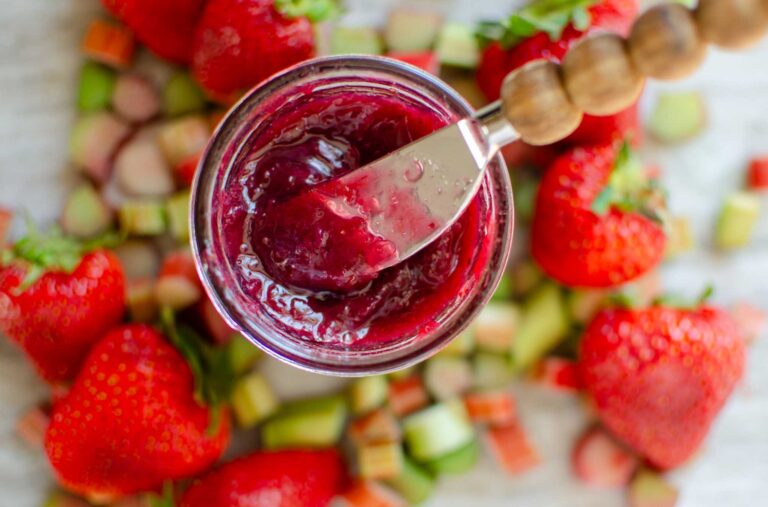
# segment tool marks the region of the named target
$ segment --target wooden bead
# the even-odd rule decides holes
[[[539,60],[530,63],[511,73],[507,76],[502,87],[503,110],[507,119],[520,134],[523,140],[532,145],[546,145],[562,140],[576,130],[584,114],[572,104],[564,88],[558,65],[549,61]]]
[[[706,41],[727,49],[741,49],[753,45],[768,32],[768,3],[763,0],[700,0],[695,12],[696,19],[701,36]]]
[[[657,6],[647,11],[635,22],[628,41],[631,56],[636,68],[646,76],[662,79],[678,79],[688,76],[700,66],[706,55],[706,45],[700,35],[692,13],[680,4],[670,3]]]
[[[635,68],[628,53],[625,41],[619,35],[606,33],[586,39],[570,50],[562,64],[562,71],[566,89],[574,105],[589,114],[598,116],[614,114],[625,109],[633,104],[642,92],[645,79]]]

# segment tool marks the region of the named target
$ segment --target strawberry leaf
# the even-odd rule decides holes
[[[340,13],[340,9],[336,0],[275,0],[275,8],[283,15],[290,18],[305,17],[314,23],[324,21],[336,17]]]
[[[162,494],[151,493],[146,495],[146,503],[151,507],[175,507],[175,493],[174,486],[172,481],[166,481],[163,485]]]
[[[580,31],[584,31],[591,25],[591,16],[588,9],[600,0],[536,0],[515,12],[511,16],[500,22],[483,22],[479,25],[477,33],[482,43],[499,42],[506,48],[513,47],[521,41],[539,33],[545,33],[554,41],[558,40],[567,26],[572,25]]]

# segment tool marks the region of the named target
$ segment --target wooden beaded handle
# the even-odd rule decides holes
[[[646,77],[667,80],[682,79],[698,69],[705,57],[708,42],[726,49],[741,49],[756,43],[768,30],[768,0],[699,0],[698,6],[692,10],[675,3],[660,5],[650,9],[636,20],[626,40],[617,35],[606,33],[586,38],[569,51],[560,65],[544,60],[535,61],[509,74],[502,85],[502,112],[525,142],[534,145],[550,144],[565,138],[577,128],[584,113],[600,116],[614,114],[630,106],[640,96]]]

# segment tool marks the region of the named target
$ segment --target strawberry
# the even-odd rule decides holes
[[[107,10],[124,23],[135,33],[136,37],[158,56],[180,64],[188,64],[191,59],[191,52],[196,24],[207,0],[101,0]]]
[[[537,195],[531,233],[531,245],[532,255],[544,272],[562,284],[574,287],[612,287],[634,279],[649,271],[661,261],[665,250],[666,236],[658,218],[663,211],[663,202],[659,203],[660,193],[646,177],[642,168],[633,158],[628,146],[619,149],[610,144],[571,149],[556,160],[544,176]]]
[[[484,50],[477,74],[478,84],[489,100],[499,99],[502,82],[508,73],[534,60],[545,59],[560,62],[571,47],[592,30],[609,30],[626,35],[639,10],[638,0],[536,0],[501,23],[483,23],[480,28],[480,35],[488,44]],[[636,107],[632,106],[616,115],[605,117],[585,116],[581,126],[565,141],[567,145],[605,143],[630,136],[639,136],[640,130]]]
[[[90,348],[108,330],[120,322],[124,314],[125,298],[125,279],[123,269],[117,257],[103,248],[88,252],[83,245],[54,231],[45,236],[32,229],[28,236],[18,241],[0,260],[0,331],[21,347],[32,361],[40,375],[50,383],[66,382],[74,378]]]
[[[335,450],[311,451],[297,451],[258,452],[224,465],[201,479],[185,493],[180,503],[180,507],[222,507],[226,506],[259,507],[325,507],[340,489],[344,473],[339,453]]]
[[[160,333],[149,326],[134,324],[113,329],[93,348],[69,393],[55,405],[45,440],[46,453],[60,483],[73,492],[101,501],[132,493],[159,489],[167,481],[195,475],[207,469],[221,456],[229,440],[230,429],[227,416],[215,421],[223,411],[202,405],[196,392],[193,371],[182,356]]]
[[[726,312],[710,306],[686,309],[657,306],[641,310],[607,309],[598,314],[585,331],[581,344],[580,359],[581,376],[602,421],[614,434],[641,454],[652,464],[664,470],[684,464],[698,449],[705,438],[711,424],[744,372],[745,347],[736,325]]]
[[[315,55],[315,40],[311,21],[322,19],[334,11],[333,0],[314,0],[299,2],[288,0],[210,0],[204,10],[195,34],[192,68],[194,76],[210,95],[224,101],[229,101],[240,92],[248,89],[275,73]]]

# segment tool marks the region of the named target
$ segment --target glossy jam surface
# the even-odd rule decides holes
[[[386,90],[330,89],[291,99],[290,107],[280,107],[256,128],[231,168],[214,208],[224,252],[239,287],[262,322],[292,336],[341,348],[364,348],[433,331],[450,310],[465,301],[484,273],[496,234],[496,216],[490,190],[485,185],[458,223],[425,250],[397,265],[379,272],[375,267],[381,257],[391,255],[391,245],[370,233],[364,220],[324,201],[321,193],[307,190],[327,183],[449,123],[454,118],[413,98]]]

